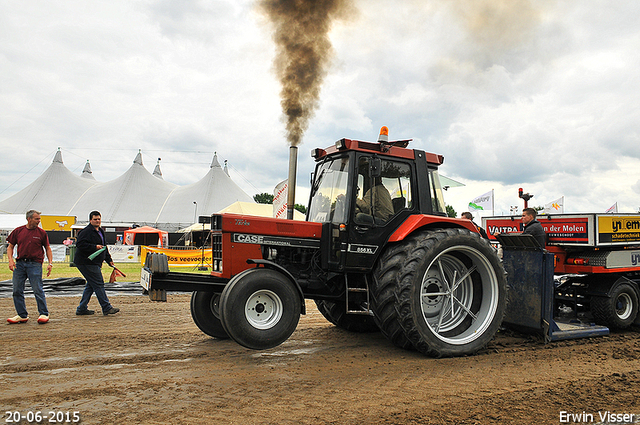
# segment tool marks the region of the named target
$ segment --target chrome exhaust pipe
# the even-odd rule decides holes
[[[294,145],[290,146],[289,171],[288,177],[287,208],[287,219],[292,220],[294,219],[295,191],[296,182],[297,166],[297,154],[298,148]]]

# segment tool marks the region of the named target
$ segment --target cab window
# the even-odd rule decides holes
[[[355,222],[361,224],[372,224],[383,225],[401,211],[412,207],[411,182],[411,169],[408,164],[394,161],[384,160],[380,161],[380,168],[379,173],[372,173],[372,158],[364,157],[358,161],[358,170],[355,209]]]
[[[332,159],[324,163],[316,170],[314,182],[312,188],[312,196],[308,216],[308,221],[320,222],[344,223],[346,216],[346,204],[345,199],[348,181],[348,169],[349,161],[347,157]]]

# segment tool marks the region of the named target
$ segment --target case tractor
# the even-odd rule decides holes
[[[294,332],[301,314],[305,314],[305,299],[311,299],[325,318],[340,328],[356,332],[380,331],[395,345],[436,357],[469,355],[484,347],[499,329],[506,308],[507,294],[505,271],[496,252],[471,221],[447,217],[438,171],[444,156],[406,147],[411,140],[388,141],[388,128],[382,127],[378,142],[369,142],[342,138],[330,147],[311,151],[316,164],[312,177],[306,221],[299,221],[233,214],[216,214],[204,218],[211,223],[212,269],[210,274],[170,272],[164,254],[149,254],[140,281],[154,299],[166,298],[166,291],[192,291],[191,312],[194,322],[206,334],[218,339],[231,338],[247,348],[262,350],[278,346]]]

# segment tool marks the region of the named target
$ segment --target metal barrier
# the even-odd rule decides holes
[[[503,265],[507,273],[508,295],[508,303],[503,325],[523,332],[543,334],[546,341],[553,341],[603,335],[608,335],[609,328],[589,323],[585,324],[576,320],[564,321],[558,318],[554,318],[554,255],[541,248],[533,236],[526,234],[504,234],[497,236],[503,250]]]

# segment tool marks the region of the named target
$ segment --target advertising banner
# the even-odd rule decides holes
[[[592,221],[592,217],[564,217],[551,220],[547,220],[539,217],[539,220],[548,236],[548,244],[559,243],[565,245],[569,244],[574,245],[589,245],[593,244],[593,238],[590,239],[589,230],[589,222]]]
[[[289,180],[285,180],[276,185],[274,190],[273,209],[273,217],[277,218],[286,219],[287,217],[287,204],[288,188],[287,181]]]
[[[138,253],[139,251],[139,246],[119,245],[109,245],[108,248],[111,256],[114,262],[139,262],[139,257]]]
[[[589,246],[594,244],[593,235],[590,235],[589,228],[593,228],[593,215],[585,215],[583,216],[562,216],[549,218],[544,216],[538,216],[538,220],[541,224],[548,236],[548,244],[579,245]],[[495,240],[495,234],[504,233],[513,233],[522,232],[523,226],[520,217],[486,217],[482,219],[483,225],[491,240]]]
[[[61,216],[41,215],[41,227],[46,231],[67,231],[71,232],[71,226],[76,223],[76,216]]]
[[[605,244],[614,244],[618,243],[622,244],[635,243],[640,242],[640,215],[628,216],[607,214],[605,215],[598,215],[598,242]]]
[[[67,246],[65,245],[60,244],[56,244],[54,245],[50,245],[52,252],[53,257],[52,261],[55,262],[65,262],[66,260],[66,254]]]
[[[143,266],[146,258],[147,252],[158,253],[164,253],[167,257],[169,266],[196,266],[201,263],[205,265],[212,264],[212,249],[198,250],[182,250],[158,248],[145,246],[141,246],[141,250],[140,261]]]

